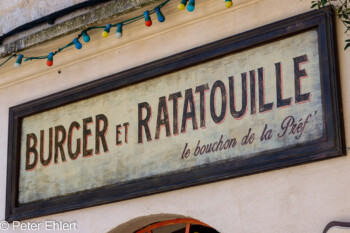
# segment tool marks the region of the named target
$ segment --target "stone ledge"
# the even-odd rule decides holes
[[[16,40],[4,43],[0,48],[0,57],[5,57],[11,54],[27,49],[44,42],[59,38],[60,37],[83,29],[96,24],[101,23],[112,18],[129,13],[144,7],[162,1],[160,0],[118,0],[115,2],[108,3],[104,5],[94,8],[87,13],[73,18],[66,21],[62,23],[56,24],[48,28]]]

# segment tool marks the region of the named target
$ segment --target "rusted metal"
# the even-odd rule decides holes
[[[165,221],[160,222],[152,224],[134,233],[148,233],[155,229],[162,227],[178,224],[186,224],[186,233],[189,233],[190,227],[191,224],[196,225],[201,225],[209,228],[213,228],[212,227],[200,221],[194,219],[188,218],[179,218],[181,219],[176,219]]]
[[[329,223],[328,223],[325,228],[323,232],[323,233],[327,233],[328,231],[329,230],[334,227],[342,227],[350,229],[350,222],[343,222],[337,221],[333,221]]]

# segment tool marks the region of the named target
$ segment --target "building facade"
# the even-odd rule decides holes
[[[290,164],[247,175],[242,174],[228,179],[220,178],[168,190],[159,190],[149,195],[129,196],[124,199],[105,204],[88,207],[78,206],[72,210],[23,219],[21,223],[44,223],[50,220],[71,224],[67,232],[98,232],[131,233],[157,222],[179,219],[197,220],[223,233],[264,233],[305,233],[322,232],[331,221],[350,222],[350,160],[347,155],[299,164]],[[174,55],[292,17],[311,11],[311,0],[290,1],[286,0],[233,0],[233,7],[227,8],[224,1],[208,0],[197,0],[194,12],[178,9],[179,1],[171,0],[161,9],[165,17],[165,22],[161,23],[151,14],[154,24],[150,27],[145,26],[143,19],[123,27],[123,38],[115,38],[115,27],[107,38],[100,36],[104,29],[89,31],[90,42],[86,43],[81,40],[83,48],[78,50],[72,46],[54,55],[53,66],[46,66],[46,59],[35,59],[24,62],[18,70],[14,66],[16,58],[0,67],[0,118],[2,122],[0,142],[0,220],[4,219],[7,205],[8,167],[10,140],[9,134],[10,108],[82,85],[94,81],[104,79],[128,70],[156,61],[160,61]],[[151,10],[163,1],[111,1],[82,9],[56,19],[53,25],[40,25],[26,31],[20,32],[5,39],[2,46],[3,61],[13,53],[22,54],[26,57],[46,55],[71,42],[83,29],[93,26],[104,26],[108,23],[114,24],[141,15],[147,10]],[[349,151],[349,137],[350,95],[347,89],[350,85],[348,77],[350,73],[350,57],[349,50],[344,50],[346,38],[345,27],[340,20],[335,20],[335,44],[336,68],[339,79],[339,100],[334,102],[340,106],[338,114],[344,119],[336,128],[343,133],[343,154]],[[83,1],[61,1],[51,8],[42,1],[18,1],[12,3],[4,2],[0,11],[2,32],[4,34],[19,26]],[[41,193],[52,188],[49,183],[34,181],[22,190],[31,189]],[[77,182],[82,182],[76,173],[64,169],[64,175]],[[4,232],[21,232],[20,226],[12,222]],[[349,232],[349,228],[339,228],[335,226],[326,231],[336,233]],[[177,227],[155,230],[155,232],[176,232]],[[297,38],[293,38],[280,46],[288,48]],[[159,88],[178,85],[175,76],[174,83],[163,84]],[[140,87],[137,91],[147,96],[147,88]],[[169,143],[164,150],[173,151],[175,146]],[[185,97],[185,86],[179,85],[179,89]],[[58,118],[70,117],[67,110]],[[306,39],[307,50],[314,45],[310,39],[310,46]],[[85,167],[87,174],[94,167]],[[42,226],[37,232],[47,232]],[[127,84],[131,89],[125,92],[132,92],[132,84]],[[51,232],[64,232],[57,228]],[[154,116],[158,105],[155,101]],[[188,181],[198,177],[186,177]],[[252,47],[269,44],[265,42]],[[155,94],[157,101],[161,94]],[[188,85],[196,86],[189,80]],[[163,126],[162,137],[166,133]],[[101,108],[92,104],[92,108]],[[151,130],[153,138],[156,133]],[[278,62],[272,59],[271,64]],[[114,126],[108,129],[114,131]],[[112,9],[111,4],[117,5]]]

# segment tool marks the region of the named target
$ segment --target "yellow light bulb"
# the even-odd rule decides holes
[[[102,32],[102,37],[106,38],[107,37],[109,36],[109,33],[105,31]]]
[[[184,10],[185,9],[185,5],[183,3],[179,3],[181,4],[178,4],[178,9],[180,10]]]
[[[225,4],[227,8],[233,7],[232,6],[232,1],[226,1]]]

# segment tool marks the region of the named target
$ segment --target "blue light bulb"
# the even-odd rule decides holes
[[[90,37],[85,30],[84,32],[83,30],[82,34],[84,42],[86,42],[86,43],[90,41]]]
[[[79,42],[78,38],[75,38],[73,41],[73,42],[75,45],[76,49],[78,49],[78,50],[82,48],[82,44]]]
[[[155,10],[157,14],[158,20],[160,22],[164,22],[165,21],[165,17],[164,16],[160,10],[160,8],[158,7],[156,7]]]
[[[188,5],[187,6],[187,10],[190,12],[194,11],[195,7],[195,0],[190,0]]]

